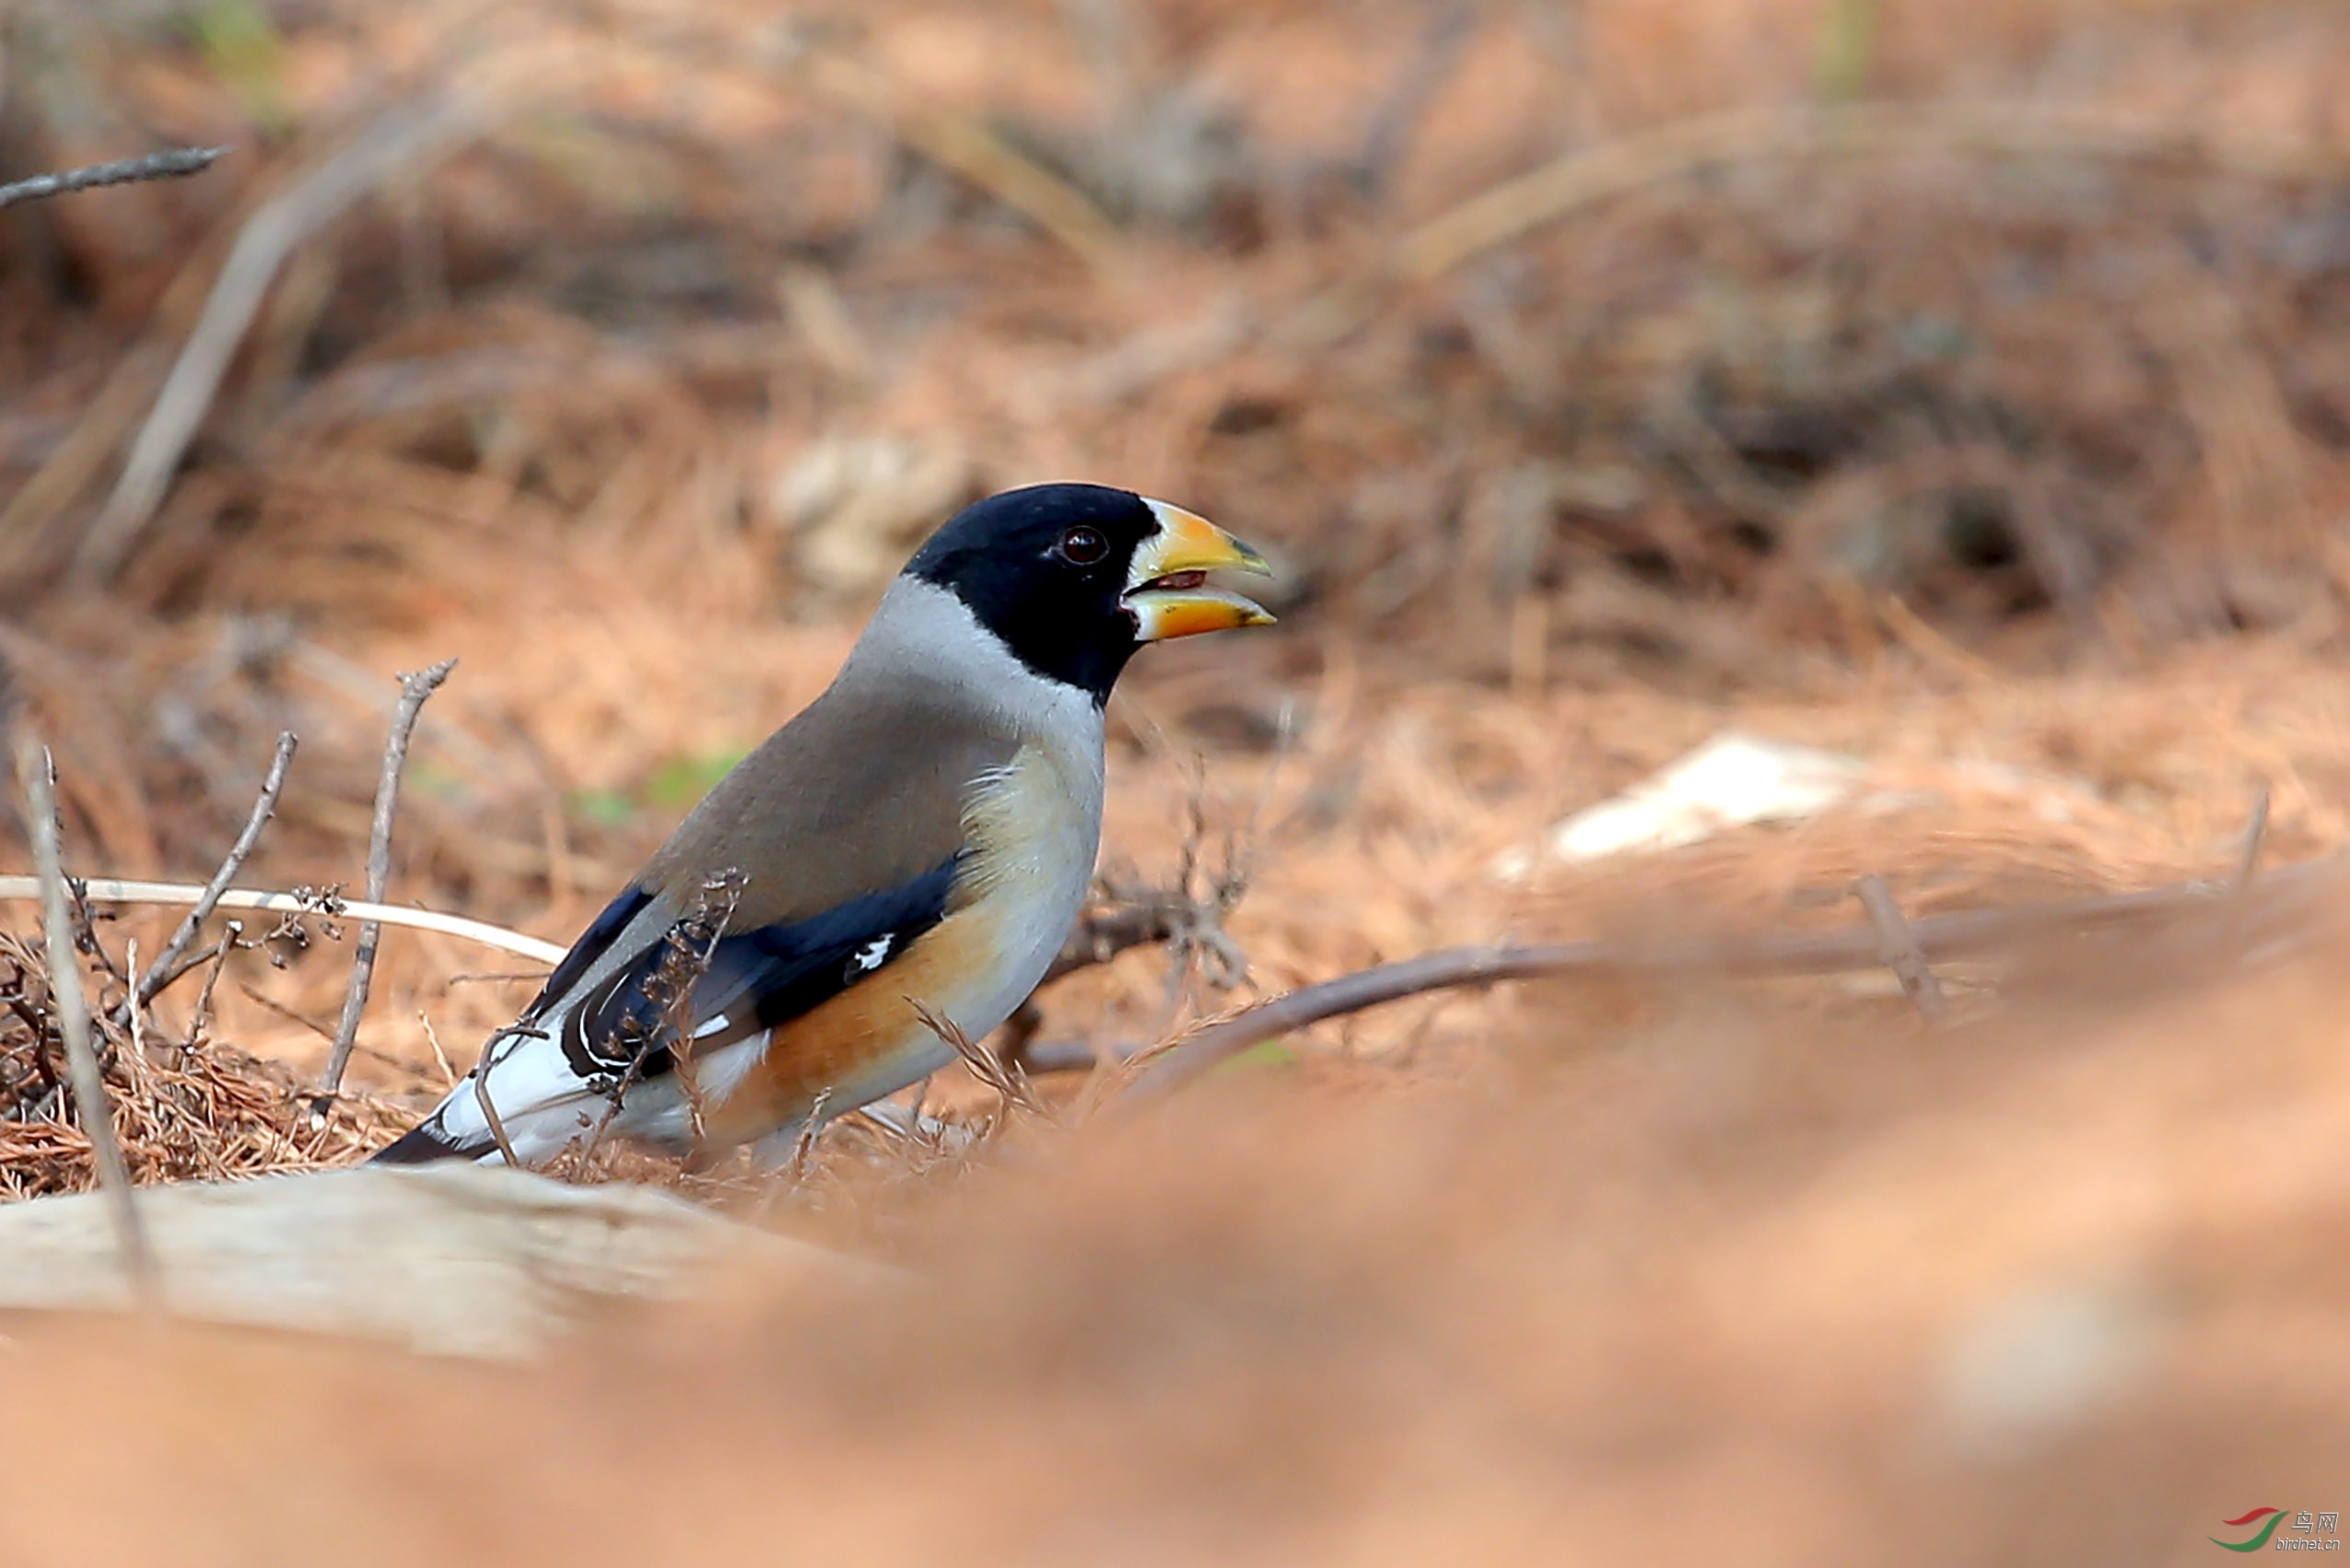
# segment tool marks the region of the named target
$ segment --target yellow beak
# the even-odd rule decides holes
[[[1230,568],[1270,576],[1271,568],[1257,551],[1196,514],[1162,501],[1145,500],[1159,523],[1159,531],[1138,546],[1122,602],[1136,618],[1139,640],[1146,642],[1273,623],[1276,617],[1241,595],[1204,586],[1205,572]]]

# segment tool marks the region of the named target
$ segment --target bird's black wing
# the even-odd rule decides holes
[[[571,990],[607,952],[622,932],[653,900],[653,893],[633,884],[609,904],[589,926],[545,979],[539,993],[521,1014],[520,1023],[532,1025],[544,1016],[549,1008]]]
[[[854,898],[813,916],[720,935],[682,1009],[668,1005],[674,988],[707,943],[682,921],[607,977],[565,1013],[560,1025],[560,1043],[571,1068],[584,1080],[608,1080],[633,1071],[638,1078],[655,1077],[672,1070],[673,1017],[682,1024],[696,1054],[705,1054],[802,1015],[884,967],[945,916],[961,857],[958,853],[902,886]],[[651,901],[634,889],[608,908],[563,964],[569,967],[596,933],[604,930],[603,948]],[[591,955],[571,976],[574,981],[595,962]],[[551,977],[546,996],[560,995]]]

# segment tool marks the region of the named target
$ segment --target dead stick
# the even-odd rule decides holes
[[[1017,1053],[1011,1053],[1023,1071],[1032,1077],[1069,1071],[1091,1072],[1103,1066],[1105,1060],[1113,1064],[1130,1059],[1140,1053],[1138,1047],[1128,1044],[1113,1044],[1098,1050],[1093,1042],[1080,1038],[1035,1041],[1025,1044]]]
[[[216,898],[216,908],[251,909],[298,917],[310,915],[371,919],[386,924],[454,936],[551,965],[561,961],[567,951],[562,945],[480,921],[430,910],[342,899],[322,894],[229,889]],[[95,878],[78,883],[87,901],[110,904],[193,905],[205,892],[195,885]],[[0,900],[40,900],[41,894],[38,878],[0,873]]]
[[[242,932],[242,922],[229,920],[222,939],[197,960],[210,965],[199,992],[190,1024],[187,1049],[192,1052],[202,1043],[202,1036],[210,1021],[213,996],[228,954],[237,947]]]
[[[1939,982],[1920,946],[1913,930],[1883,877],[1872,872],[1859,879],[1853,887],[1877,933],[1881,960],[1891,969],[1912,1005],[1930,1024],[1946,1021],[1949,1009]]]
[[[105,948],[98,933],[96,918],[90,907],[90,900],[81,881],[68,877],[65,883],[77,950],[94,959],[110,977],[121,983],[127,990],[131,982],[123,965],[118,965]]]
[[[48,198],[89,189],[118,184],[191,176],[205,170],[232,149],[225,146],[205,148],[172,148],[140,157],[97,164],[29,178],[0,186],[0,209],[22,201]]]
[[[1152,892],[1082,914],[1038,984],[1038,990],[1070,974],[1106,962],[1133,948],[1169,941],[1177,933],[1187,912],[1186,900],[1175,893]]]
[[[130,994],[117,1009],[116,1024],[125,1023],[137,1009],[145,1007],[179,973],[174,967],[257,845],[261,834],[275,809],[298,741],[294,731],[280,734],[275,754],[246,825],[193,907]]]
[[[1234,963],[1232,956],[1221,954],[1230,940],[1222,933],[1220,899],[1193,896],[1180,890],[1155,890],[1121,895],[1105,907],[1082,913],[1039,983],[1008,1023],[1008,1032],[1000,1043],[999,1054],[1035,1071],[1059,1071],[1059,1067],[1037,1068],[1027,1062],[1026,1053],[1044,1019],[1036,1000],[1043,990],[1070,975],[1110,961],[1133,948],[1175,941],[1220,949],[1220,954],[1233,967],[1245,970],[1245,957]]]
[[[158,994],[169,989],[188,974],[202,966],[218,962],[220,954],[235,944],[232,940],[183,955],[172,970],[162,977],[156,989]],[[242,923],[232,919],[227,922],[227,930],[232,937],[240,935],[243,929]]]
[[[497,1064],[492,1057],[486,1055],[473,1077],[474,1095],[494,1141],[508,1167],[518,1170],[522,1168],[488,1089],[489,1070]]]
[[[1431,990],[1573,975],[1658,975],[1696,972],[1757,975],[1827,974],[1872,967],[1882,961],[1879,937],[1874,926],[1764,938],[1732,938],[1644,945],[1597,942],[1445,950],[1378,966],[1295,990],[1199,1030],[1163,1051],[1138,1074],[1126,1097],[1150,1099],[1184,1085],[1247,1047],[1315,1023]],[[1909,923],[1910,932],[1921,954],[1941,960],[2010,947],[2027,939],[2055,939],[2220,912],[2226,885],[2198,881],[2148,891],[2017,907],[1954,912]],[[2310,907],[2342,884],[2344,859],[2331,857],[2268,875],[2261,915],[2273,925],[2309,913]]]
[[[90,1144],[134,1299],[143,1309],[159,1306],[160,1293],[155,1261],[134,1200],[91,1034],[91,1022],[73,945],[62,862],[52,762],[47,748],[29,733],[19,733],[16,760],[19,783],[27,802],[32,847],[45,891],[43,912],[53,1010],[65,1050],[78,1119]]]
[[[392,720],[375,800],[368,870],[368,896],[370,903],[381,903],[390,873],[391,838],[402,775],[414,730],[423,704],[445,680],[457,662],[452,657],[421,672],[401,675],[402,696]],[[339,1089],[368,997],[381,926],[377,920],[362,921],[345,999],[316,1109],[322,1111]]]

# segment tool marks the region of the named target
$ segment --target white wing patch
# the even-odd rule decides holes
[[[895,933],[884,933],[857,951],[849,960],[848,973],[851,977],[870,973],[878,968],[889,958],[896,940]]]

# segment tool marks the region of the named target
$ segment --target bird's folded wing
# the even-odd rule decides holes
[[[631,1072],[642,1079],[670,1071],[676,1024],[699,1057],[796,1018],[887,967],[946,915],[960,858],[958,853],[901,886],[855,897],[814,915],[719,934],[713,946],[684,925],[672,925],[595,984],[560,1020],[559,1039],[569,1066],[584,1080]],[[634,889],[618,899],[590,929],[563,967],[578,963],[572,979],[584,976],[653,900]],[[706,946],[709,958],[680,1005],[672,1005],[684,980],[692,975]],[[551,977],[547,997],[561,995]],[[601,934],[602,947],[585,952]]]
[[[654,903],[654,895],[641,886],[633,884],[612,901],[576,942],[544,981],[541,989],[519,1020],[524,1025],[535,1024],[577,987],[609,952],[626,929]]]

